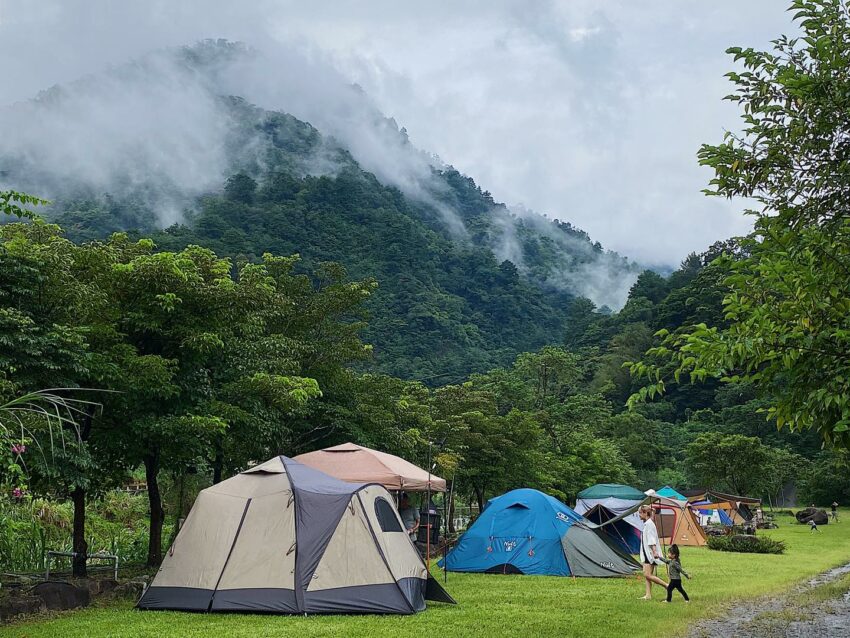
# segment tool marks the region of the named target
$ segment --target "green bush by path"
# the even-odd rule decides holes
[[[729,552],[771,554],[782,554],[785,550],[785,544],[780,540],[763,535],[758,536],[744,535],[736,535],[732,536],[712,536],[707,539],[708,547],[713,550]]]
[[[464,574],[449,574],[447,587],[459,602],[457,606],[431,604],[426,612],[413,616],[328,616],[295,617],[252,615],[225,615],[135,611],[128,604],[66,613],[52,619],[26,622],[0,630],[0,636],[12,638],[44,638],[58,636],[65,638],[166,638],[172,636],[206,638],[365,636],[392,636],[396,638],[435,636],[484,638],[490,636],[628,636],[632,638],[681,635],[689,625],[701,619],[723,613],[732,602],[745,598],[781,592],[800,580],[850,560],[850,523],[826,526],[820,534],[811,534],[806,527],[786,524],[763,534],[786,543],[785,555],[717,553],[706,548],[682,547],[682,564],[693,577],[686,585],[693,602],[689,606],[682,603],[661,604],[663,591],[655,589],[653,602],[637,600],[644,592],[640,579],[584,579]]]

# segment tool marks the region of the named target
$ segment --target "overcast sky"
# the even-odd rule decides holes
[[[719,142],[724,129],[738,127],[736,108],[720,100],[730,89],[723,75],[732,65],[724,50],[733,45],[764,47],[777,35],[794,31],[782,0],[656,0],[529,2],[495,1],[402,3],[395,0],[306,3],[133,0],[106,2],[99,0],[0,0],[0,105],[23,100],[52,85],[113,66],[157,48],[219,37],[244,41],[262,49],[280,43],[298,46],[334,65],[344,76],[361,85],[383,111],[407,129],[412,141],[472,177],[498,199],[572,222],[608,247],[647,263],[677,263],[689,252],[748,229],[739,204],[707,198],[700,193],[711,175],[696,165],[695,153],[702,142]]]

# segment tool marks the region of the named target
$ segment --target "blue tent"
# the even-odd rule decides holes
[[[591,523],[554,498],[534,489],[518,489],[491,500],[479,517],[461,538],[444,560],[446,568],[450,571],[598,577],[627,575],[639,570],[639,565],[630,557],[619,552],[599,535]]]

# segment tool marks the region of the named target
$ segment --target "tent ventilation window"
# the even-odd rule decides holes
[[[397,516],[391,504],[384,498],[379,497],[375,499],[375,511],[380,527],[383,532],[403,532],[402,528]]]

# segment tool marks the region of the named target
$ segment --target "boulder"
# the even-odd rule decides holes
[[[111,578],[89,578],[87,579],[79,579],[74,581],[73,584],[79,587],[88,589],[91,598],[114,590],[118,585],[118,581]]]
[[[115,589],[110,592],[110,595],[116,598],[123,598],[138,601],[144,592],[146,586],[145,582],[138,580],[131,580],[119,584]]]
[[[30,590],[30,594],[41,599],[48,610],[64,610],[88,606],[91,599],[88,587],[78,587],[70,583],[58,581],[46,581],[36,585]]]
[[[807,524],[813,520],[818,525],[824,525],[828,524],[828,516],[825,510],[811,507],[809,507],[799,511],[795,514],[795,517],[799,523]]]
[[[20,615],[37,613],[46,610],[46,606],[44,602],[40,597],[24,594],[20,592],[16,592],[0,598],[0,621],[5,621],[9,619]]]

